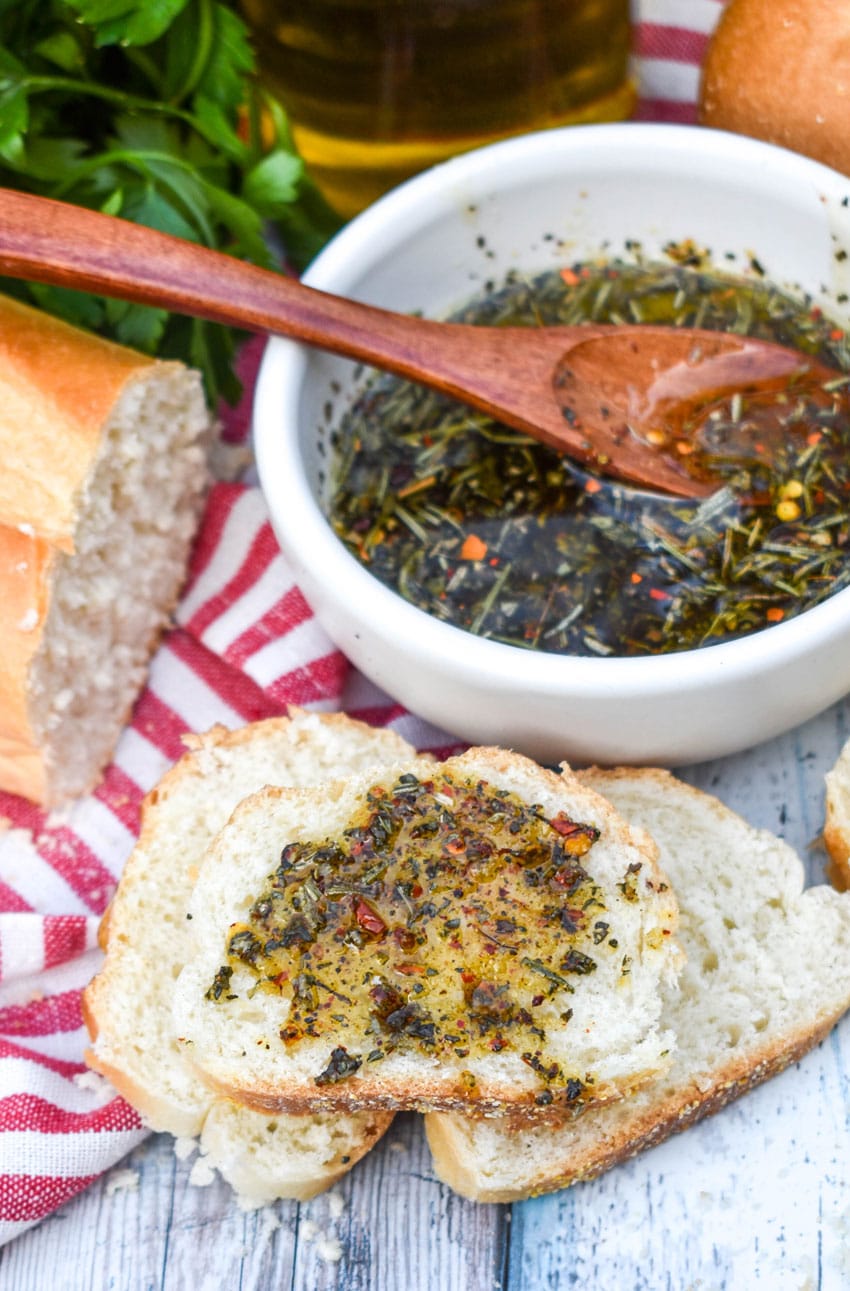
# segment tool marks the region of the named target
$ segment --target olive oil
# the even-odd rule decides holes
[[[546,447],[450,400],[393,378],[380,378],[369,386],[337,430],[328,515],[340,539],[375,576],[437,619],[503,643],[560,654],[627,656],[666,653],[719,643],[779,624],[850,584],[850,350],[848,335],[809,301],[795,299],[764,280],[756,263],[749,277],[719,273],[683,244],[668,249],[672,263],[605,261],[567,266],[530,281],[518,275],[461,311],[461,321],[491,324],[664,323],[737,332],[780,342],[818,358],[838,374],[822,389],[823,399],[789,398],[780,407],[780,438],[765,453],[760,408],[750,395],[735,395],[713,409],[693,447],[718,490],[700,503],[643,493],[580,470]]]
[[[243,11],[253,29],[263,78],[289,113],[295,141],[314,179],[338,214],[347,218],[411,175],[454,154],[524,131],[559,125],[623,119],[631,113],[635,93],[627,71],[630,33],[628,0],[243,0]]]
[[[601,888],[582,863],[598,840],[599,829],[558,813],[552,817],[508,790],[439,770],[425,780],[407,772],[387,788],[376,784],[341,838],[290,843],[283,847],[279,866],[241,924],[230,925],[224,962],[209,987],[208,999],[229,998],[234,967],[248,968],[257,980],[254,989],[284,995],[291,1007],[279,1041],[291,1052],[305,1041],[331,1036],[338,1040],[328,1067],[315,1074],[318,1085],[334,1084],[397,1051],[467,1059],[513,1050],[538,1075],[542,1088],[535,1101],[547,1107],[556,1089],[565,1104],[582,1098],[582,1081],[556,1063],[540,1060],[548,1027],[560,1033],[571,1017],[570,999],[580,978],[594,972],[603,957],[620,966],[622,954]],[[638,864],[623,874],[623,900],[632,901]]]

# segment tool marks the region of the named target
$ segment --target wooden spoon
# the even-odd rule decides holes
[[[255,331],[284,335],[406,377],[459,399],[606,474],[679,496],[704,496],[718,485],[687,468],[686,435],[693,411],[737,390],[797,388],[802,381],[819,386],[837,374],[782,346],[723,333],[649,326],[491,327],[445,323],[396,314],[307,287],[295,280],[130,222],[59,202],[0,188],[0,274],[104,294]]]

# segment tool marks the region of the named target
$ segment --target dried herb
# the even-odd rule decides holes
[[[327,1067],[314,1078],[317,1085],[335,1084],[353,1075],[362,1066],[362,1059],[358,1056],[349,1054],[343,1046],[333,1048]]]
[[[576,978],[597,968],[589,953],[599,941],[590,920],[605,909],[598,883],[578,861],[592,851],[600,832],[559,812],[554,815],[506,790],[441,769],[422,779],[411,773],[371,789],[338,839],[287,843],[263,891],[228,932],[225,963],[209,988],[208,999],[233,998],[231,977],[239,969],[239,990],[258,991],[283,996],[290,1005],[279,1040],[292,1051],[305,1041],[344,1035],[347,1047],[334,1047],[330,1064],[315,1077],[321,1085],[344,1079],[360,1066],[359,1051],[372,1063],[395,1051],[468,1056],[538,1045],[550,1028],[561,1028],[570,1015],[565,997],[576,993]],[[562,1089],[568,1075],[557,1066],[545,1078]],[[368,902],[361,894],[368,876]]]
[[[757,421],[740,395],[715,410],[701,452],[723,487],[700,505],[641,493],[587,473],[538,443],[458,404],[392,378],[379,378],[368,385],[334,436],[335,459],[328,513],[339,537],[375,576],[433,616],[477,634],[520,647],[580,655],[638,655],[682,650],[739,637],[787,619],[849,584],[850,425],[842,392],[850,377],[838,378],[835,404],[802,398],[788,406],[789,435],[768,465],[760,453]],[[527,281],[516,275],[460,313],[459,319],[488,325],[639,321],[711,328],[774,340],[819,357],[842,374],[850,369],[849,337],[808,300],[795,300],[760,277],[733,277],[705,267],[705,253],[684,244],[667,249],[673,263],[583,263]]]

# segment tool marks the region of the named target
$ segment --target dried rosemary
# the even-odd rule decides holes
[[[834,406],[801,398],[789,401],[786,438],[767,464],[759,458],[758,414],[738,395],[714,411],[701,451],[723,487],[701,505],[646,495],[583,472],[545,447],[449,400],[392,378],[377,378],[366,388],[334,436],[335,460],[329,514],[337,534],[374,575],[436,618],[497,641],[556,653],[630,655],[676,651],[739,637],[791,617],[849,583],[850,426],[839,390],[850,378],[839,378]],[[489,325],[637,321],[731,330],[797,347],[842,372],[850,370],[850,338],[809,301],[795,300],[763,279],[725,276],[671,247],[671,263],[636,264],[620,261],[580,264],[527,281],[517,275],[463,310],[458,318]]]

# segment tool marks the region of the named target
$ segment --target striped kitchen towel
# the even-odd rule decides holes
[[[220,484],[211,495],[176,623],[153,660],[149,681],[100,787],[63,813],[47,814],[23,800],[0,793],[0,1002],[0,1242],[7,1241],[60,1206],[116,1162],[145,1136],[137,1114],[82,1063],[85,1039],[79,993],[98,967],[97,927],[135,839],[142,797],[182,752],[182,735],[221,723],[231,727],[285,711],[288,704],[325,709],[342,708],[377,725],[390,725],[418,748],[438,746],[442,738],[356,674],[316,623],[275,543],[260,491],[246,484]],[[636,115],[643,120],[693,122],[699,69],[709,35],[722,8],[722,0],[636,0],[635,61],[640,97]],[[228,434],[235,439],[247,432],[249,400],[228,416]],[[253,341],[244,352],[246,387],[250,391],[261,344]]]

